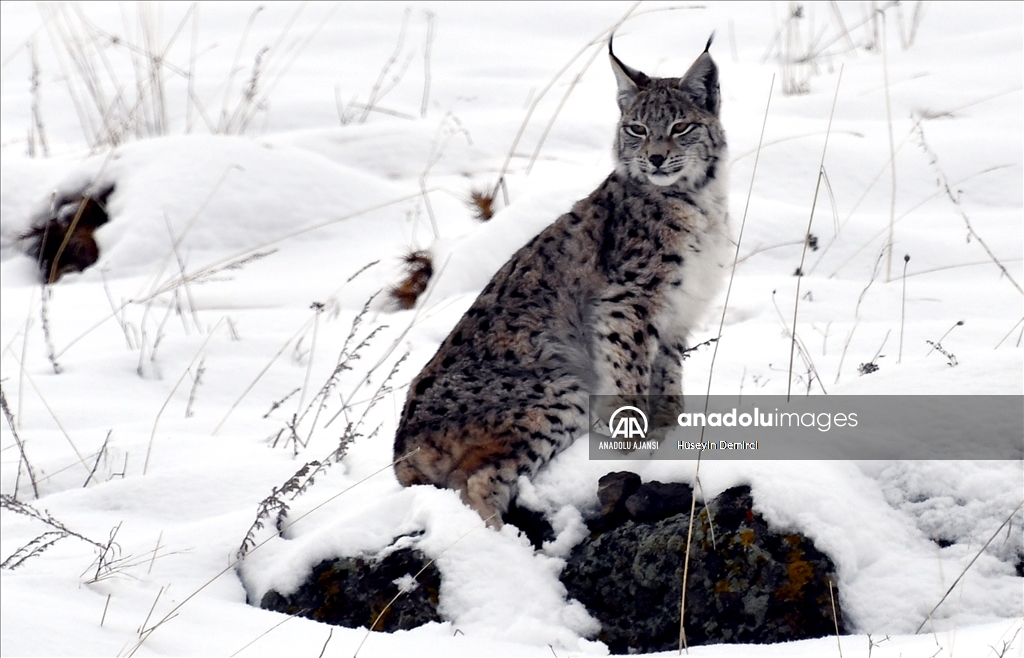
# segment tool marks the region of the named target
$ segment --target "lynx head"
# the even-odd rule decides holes
[[[719,159],[724,159],[726,145],[724,132],[719,121],[720,97],[717,68],[708,51],[713,39],[709,39],[705,49],[682,78],[654,78],[625,65],[614,55],[610,38],[609,53],[618,86],[618,103],[621,113],[616,141],[616,155],[620,167],[633,177],[661,186],[677,185],[690,190],[701,189],[714,179]]]

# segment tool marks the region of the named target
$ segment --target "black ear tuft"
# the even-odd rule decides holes
[[[706,44],[705,48],[704,53],[709,53],[709,50],[713,42],[715,35],[715,31],[712,31]]]
[[[679,82],[680,88],[687,93],[693,102],[700,107],[717,116],[720,108],[720,93],[717,67],[708,50],[713,40],[714,34],[713,32],[707,43],[705,50],[695,61]]]
[[[620,111],[625,112],[639,91],[647,86],[650,82],[650,78],[645,74],[622,63],[613,52],[612,44],[614,34],[609,37],[609,55],[618,86],[618,92],[617,99]]]

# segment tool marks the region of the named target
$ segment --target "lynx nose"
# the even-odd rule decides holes
[[[650,155],[648,159],[656,168],[660,168],[666,159],[664,155],[656,154],[654,155]]]

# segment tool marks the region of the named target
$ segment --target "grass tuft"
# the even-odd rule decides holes
[[[493,192],[485,189],[474,188],[470,192],[467,202],[470,207],[475,219],[480,222],[486,222],[493,218],[496,211],[495,204],[495,196]]]
[[[402,259],[405,270],[405,276],[401,282],[391,287],[388,293],[392,301],[401,309],[411,309],[415,307],[417,301],[426,290],[434,273],[434,266],[432,257],[427,250],[417,250],[408,252]]]

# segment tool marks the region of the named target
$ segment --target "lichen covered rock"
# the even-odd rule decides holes
[[[441,578],[438,569],[419,552],[408,549],[399,549],[380,557],[344,557],[322,562],[314,567],[309,577],[293,594],[285,596],[273,590],[266,593],[259,604],[261,608],[301,616],[331,624],[353,628],[362,627],[380,631],[408,630],[432,621],[442,621],[437,610]],[[407,591],[395,599],[400,590]]]
[[[774,532],[754,509],[749,487],[736,487],[721,494],[706,507],[697,504],[689,564],[685,626],[688,645],[719,643],[771,643],[824,636],[844,631],[833,562],[801,534]],[[603,626],[599,637],[615,654],[675,650],[679,641],[679,610],[689,516],[688,510],[665,518],[643,521],[630,518],[616,526],[596,532],[573,550],[561,577],[570,597],[578,599]],[[668,501],[647,500],[644,509],[678,510],[682,491],[660,484],[641,488],[645,496],[657,498],[660,492],[671,497]],[[591,524],[599,528],[608,522]]]

